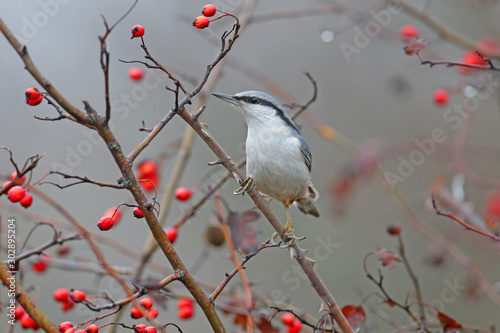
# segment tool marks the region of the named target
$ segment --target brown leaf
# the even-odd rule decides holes
[[[348,306],[344,306],[341,310],[343,314],[346,318],[351,326],[355,326],[358,322],[360,323],[364,323],[366,318],[366,314],[361,306],[350,305],[346,305]]]
[[[236,248],[240,249],[244,254],[248,254],[256,251],[261,243],[257,237],[259,230],[254,226],[248,224],[258,219],[261,216],[255,211],[250,210],[242,213],[236,212],[230,212],[227,219],[227,223],[230,228],[232,240]]]
[[[462,325],[454,320],[453,318],[449,317],[442,313],[438,311],[437,316],[444,331],[444,333],[458,333],[460,328],[462,328]]]
[[[263,315],[261,315],[258,321],[255,323],[258,329],[263,333],[279,333],[279,329],[271,325],[273,324]]]

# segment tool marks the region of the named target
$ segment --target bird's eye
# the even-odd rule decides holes
[[[250,101],[252,104],[256,104],[258,101],[258,99],[256,97],[252,97],[251,99],[250,97]]]

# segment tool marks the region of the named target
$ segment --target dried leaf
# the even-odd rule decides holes
[[[453,319],[438,311],[437,316],[444,331],[444,333],[458,333],[462,326],[461,324],[457,322]]]
[[[408,39],[407,44],[404,48],[404,50],[406,54],[411,56],[411,55],[419,53],[427,44],[427,43],[424,39],[420,38],[420,39],[415,38],[412,38]]]
[[[261,315],[259,319],[255,324],[259,330],[263,333],[279,333],[279,329],[273,326],[272,325],[272,324],[265,316]]]
[[[361,306],[350,305],[346,305],[348,306],[344,306],[341,310],[344,315],[350,324],[351,326],[355,326],[358,323],[364,323],[366,318],[366,314]]]
[[[258,219],[260,216],[257,212],[253,211],[247,211],[242,213],[234,212],[230,212],[227,219],[227,223],[230,228],[232,240],[236,248],[240,249],[244,254],[248,254],[256,251],[261,243],[257,237],[259,230],[254,226],[248,224]]]
[[[379,247],[373,252],[379,256],[378,260],[382,261],[382,266],[387,266],[392,269],[393,268],[394,268],[396,262],[400,262],[401,261],[399,257],[395,256],[392,252],[385,249],[381,247]]]

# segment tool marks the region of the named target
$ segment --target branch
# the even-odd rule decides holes
[[[117,189],[125,189],[125,186],[120,184],[121,185],[116,185],[112,184],[104,183],[92,180],[86,177],[87,176],[83,177],[74,175],[70,175],[57,171],[49,171],[49,174],[56,174],[60,175],[65,179],[78,179],[79,181],[65,185],[61,185],[51,182],[43,182],[39,183],[40,185],[45,184],[50,184],[62,189],[76,185],[86,183],[93,184],[101,187],[105,187]]]

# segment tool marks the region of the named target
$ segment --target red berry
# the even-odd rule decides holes
[[[75,329],[73,328],[69,328],[68,330],[64,331],[64,333],[75,333]]]
[[[205,5],[202,10],[202,14],[207,17],[211,17],[211,16],[215,15],[216,11],[216,7],[214,5],[210,4],[206,5]]]
[[[140,302],[140,303],[144,308],[149,310],[153,306],[153,302],[154,303],[152,299],[146,297],[146,298],[141,299]]]
[[[122,216],[122,211],[117,207],[111,207],[107,209],[103,215],[103,217],[110,217],[113,219],[113,223],[115,224],[119,222]]]
[[[157,332],[155,327],[151,326],[148,326],[144,331],[144,333],[155,333]]]
[[[289,312],[285,312],[281,317],[281,321],[286,325],[291,325],[294,321],[296,317],[295,316],[295,315]]]
[[[114,223],[112,218],[107,216],[104,216],[106,217],[102,217],[98,222],[97,225],[101,231],[105,231],[109,230],[113,227]]]
[[[47,262],[42,259],[38,261],[33,263],[32,265],[32,269],[34,272],[39,274],[45,272],[45,271],[47,268]]]
[[[464,53],[462,57],[462,62],[471,65],[488,67],[489,65],[487,61],[482,57],[474,50],[469,50],[465,52]],[[473,68],[463,67],[459,67],[459,71],[463,74],[465,74],[471,71],[474,71],[478,69]]]
[[[191,318],[194,314],[194,308],[191,306],[183,306],[185,307],[180,307],[178,311],[178,317],[183,320],[185,320]]]
[[[155,163],[151,161],[143,161],[139,166],[139,172],[144,176],[153,176],[157,175],[157,168],[156,163]]]
[[[69,290],[65,288],[59,288],[54,291],[53,294],[54,299],[58,302],[65,302],[69,300]]]
[[[156,308],[152,308],[147,311],[147,315],[151,318],[156,318],[158,316],[159,312]]]
[[[145,31],[144,27],[140,25],[134,25],[131,30],[132,34],[132,38],[137,37],[142,37],[144,35]]]
[[[297,318],[295,318],[292,324],[288,326],[287,327],[287,332],[290,333],[298,333],[300,332],[302,328],[302,324],[300,320]]]
[[[199,16],[194,20],[193,24],[196,28],[201,29],[208,27],[209,23],[210,23],[209,19],[205,16]]]
[[[142,79],[144,74],[143,70],[137,67],[131,67],[128,72],[128,76],[133,80],[137,81]]]
[[[433,92],[432,96],[434,103],[439,106],[445,106],[448,102],[449,98],[449,94],[447,90],[443,89],[437,89]]]
[[[180,300],[179,298],[178,305],[177,303],[178,308],[187,307],[192,307],[193,305],[193,301],[191,299],[185,298],[181,298]]]
[[[35,106],[40,104],[43,100],[43,96],[41,96],[36,99],[30,99],[26,100],[26,103],[31,106]]]
[[[139,324],[134,327],[134,332],[137,333],[144,333],[147,327],[147,325],[143,324]]]
[[[139,207],[135,207],[133,211],[133,214],[135,218],[140,219],[144,217],[144,215],[142,211]]]
[[[402,228],[400,224],[398,223],[392,223],[392,224],[388,226],[386,230],[387,230],[388,234],[393,236],[401,234],[400,233]]]
[[[131,308],[130,314],[131,318],[135,319],[139,319],[143,317],[143,313],[135,306]]]
[[[72,323],[68,321],[66,321],[62,322],[59,326],[59,331],[62,333],[67,332],[65,331],[71,328],[73,328],[73,324]]]
[[[8,186],[11,182],[12,181],[7,181],[3,183],[2,188],[2,189]]]
[[[16,306],[15,309],[15,314],[14,312],[15,318],[15,320],[17,320],[21,318],[24,313],[25,313],[23,308],[20,306]]]
[[[11,187],[7,193],[10,201],[14,203],[22,200],[26,192],[25,192],[24,188],[18,185]]]
[[[165,232],[168,239],[172,244],[174,243],[177,237],[177,229],[175,228],[169,228],[171,229],[166,229]]]
[[[22,177],[15,181],[15,184],[18,185],[23,185],[24,181],[25,183],[26,177],[24,174]],[[13,181],[16,177],[17,176],[17,172],[15,170],[11,175],[11,179],[9,180]]]
[[[27,191],[24,196],[20,201],[20,203],[24,208],[28,208],[32,205],[33,199],[33,198]]]
[[[69,300],[62,302],[61,306],[61,310],[64,312],[68,311],[74,307],[75,303],[71,299],[67,299]]]
[[[97,333],[99,332],[99,328],[98,326],[94,324],[91,324],[87,326],[85,330],[88,333]]]
[[[41,95],[41,93],[36,87],[32,86],[25,91],[26,100],[34,100],[38,99]]]
[[[411,38],[418,38],[419,34],[419,32],[417,28],[414,25],[410,24],[406,24],[408,25],[404,25],[400,30],[400,34],[401,40],[405,42],[409,40]]]
[[[180,187],[175,190],[175,195],[177,199],[181,201],[185,201],[189,199],[190,198],[192,194],[191,190],[185,187]]]
[[[36,322],[26,313],[25,313],[21,316],[20,321],[20,323],[22,327],[27,329],[29,328],[33,328],[33,329],[38,326]]]
[[[57,250],[57,254],[62,257],[67,255],[68,254],[70,250],[70,246],[67,244],[62,244]]]
[[[70,296],[71,300],[72,300],[77,303],[80,302],[84,301],[86,299],[86,295],[83,291],[77,290],[72,290]]]

